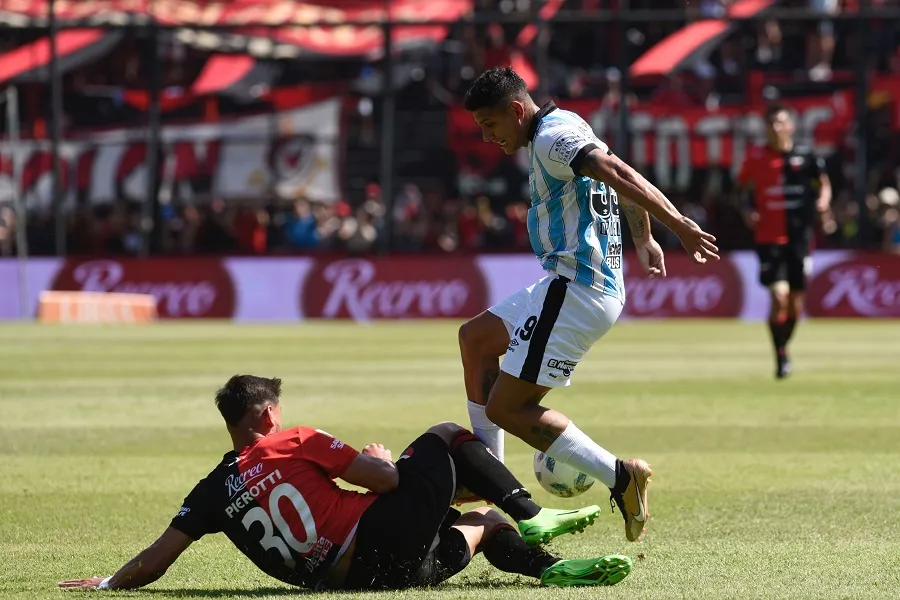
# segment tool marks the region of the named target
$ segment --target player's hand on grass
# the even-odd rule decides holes
[[[651,280],[657,277],[666,277],[666,271],[663,250],[653,238],[641,244],[636,248],[639,261]]]
[[[693,221],[687,217],[682,217],[677,223],[673,231],[678,237],[684,247],[695,263],[703,264],[710,260],[719,260],[718,249],[713,242],[716,240],[715,236],[704,231]]]
[[[365,446],[362,451],[364,455],[385,460],[391,462],[392,460],[392,455],[390,450],[385,448],[382,444],[370,443]]]
[[[96,589],[105,578],[101,577],[92,577],[94,578],[66,580],[58,583],[58,586],[62,589]]]

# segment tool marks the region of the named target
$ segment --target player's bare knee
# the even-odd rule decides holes
[[[510,523],[503,514],[496,510],[486,507],[482,507],[478,510],[487,509],[482,514],[481,523],[484,528],[484,533],[482,539],[482,543],[487,542],[495,532],[503,528],[511,527]]]
[[[496,358],[504,354],[509,340],[509,332],[505,323],[498,317],[486,311],[461,325],[458,332],[458,338],[460,347],[464,360],[477,360],[489,358]]]
[[[463,514],[457,522],[467,525],[484,527],[486,536],[490,534],[493,530],[500,526],[507,526],[510,524],[501,512],[486,506],[473,509]]]
[[[782,312],[786,312],[789,307],[789,290],[786,285],[778,285],[784,282],[779,282],[772,285],[770,289],[771,293],[773,311]]]
[[[458,424],[453,422],[443,422],[433,426],[427,430],[427,432],[438,436],[449,446],[457,433],[465,428]]]
[[[474,319],[466,322],[461,325],[458,332],[458,337],[460,348],[464,354],[472,354],[477,350],[478,326]]]

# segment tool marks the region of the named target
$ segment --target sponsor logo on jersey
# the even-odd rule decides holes
[[[242,510],[247,507],[262,493],[271,491],[270,487],[274,487],[276,481],[280,481],[283,477],[278,469],[256,482],[256,483],[245,490],[225,509],[226,515],[231,518]]]
[[[547,366],[552,369],[557,369],[561,371],[566,377],[570,376],[572,372],[578,363],[566,360],[548,359]]]
[[[226,486],[229,497],[233,496],[244,489],[248,483],[261,476],[264,464],[260,463],[238,474],[231,474],[226,479]]]
[[[333,546],[332,542],[324,537],[320,537],[308,555],[305,557],[306,561],[305,567],[307,571],[312,572],[324,561],[326,560],[329,553]]]
[[[182,506],[176,516],[176,518],[184,517],[186,515],[190,512],[190,508],[188,507]]]

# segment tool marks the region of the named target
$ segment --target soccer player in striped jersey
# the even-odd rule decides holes
[[[646,486],[652,471],[642,459],[620,460],[596,443],[560,412],[541,406],[542,398],[554,387],[569,386],[571,374],[591,346],[611,329],[624,308],[625,294],[622,271],[621,214],[625,214],[640,262],[651,278],[666,276],[663,252],[651,234],[649,213],[674,232],[697,264],[719,259],[715,238],[679,212],[660,191],[611,152],[582,118],[549,102],[540,108],[529,95],[524,81],[509,67],[486,70],[469,88],[463,103],[481,129],[484,141],[498,144],[508,156],[525,147],[529,155],[530,206],[527,223],[531,246],[547,275],[534,284],[518,291],[460,327],[459,337],[472,430],[503,461],[503,430],[510,432],[535,448],[598,479],[608,487],[625,521],[626,536],[631,542],[640,538],[649,515]]]

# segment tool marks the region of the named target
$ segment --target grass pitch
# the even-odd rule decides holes
[[[795,376],[785,382],[774,382],[767,330],[761,325],[720,322],[622,323],[595,348],[575,372],[573,387],[550,393],[546,403],[565,412],[598,442],[620,456],[646,458],[656,470],[650,496],[653,519],[644,543],[626,543],[621,516],[609,512],[584,534],[556,539],[550,549],[569,558],[621,552],[635,559],[632,575],[617,587],[596,589],[539,589],[529,580],[496,572],[479,556],[470,568],[437,589],[379,596],[411,598],[640,598],[644,600],[682,598],[897,598],[900,586],[900,322],[824,322],[803,322],[794,343]],[[468,425],[454,323],[345,324],[304,323],[275,327],[168,323],[132,328],[1,325],[0,334],[0,598],[72,598],[96,595],[56,590],[59,579],[110,574],[161,533],[194,483],[212,468],[228,448],[228,438],[211,398],[218,387],[236,372],[283,377],[285,426],[303,423],[322,428],[357,447],[379,440],[397,452],[433,422],[450,419]],[[160,581],[141,591],[104,593],[111,596],[143,598],[275,598],[305,593],[264,576],[219,534],[193,545]],[[550,498],[533,480],[530,448],[507,435],[507,463],[546,506],[609,505],[600,484],[579,499]]]

